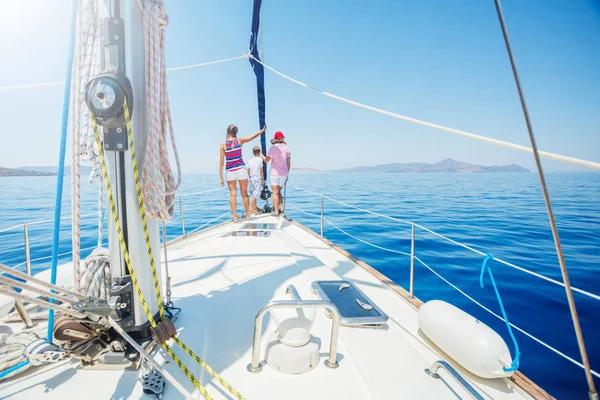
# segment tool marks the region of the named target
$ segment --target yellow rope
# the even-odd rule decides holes
[[[95,137],[98,147],[101,166],[112,216],[114,220],[120,246],[122,250],[126,265],[139,298],[143,309],[152,327],[156,327],[156,322],[145,300],[131,262],[119,220],[116,205],[110,184],[105,162],[104,149],[99,137],[97,125],[94,115],[90,112]],[[134,147],[129,110],[125,98],[124,109],[128,138],[139,207],[154,284],[161,321],[165,318],[162,298],[153,255],[147,223]],[[238,400],[244,400],[243,396],[238,392],[204,361],[199,357],[178,338],[173,336],[174,341],[202,367]],[[163,342],[163,347],[184,373],[207,400],[213,399],[206,389],[194,376],[167,344]]]

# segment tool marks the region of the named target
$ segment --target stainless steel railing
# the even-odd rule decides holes
[[[441,378],[436,372],[441,368],[449,372],[452,377],[466,390],[473,399],[480,400],[484,400],[484,398],[447,362],[442,360],[437,360],[439,361],[435,361],[429,369],[425,369],[425,372],[434,378]]]
[[[415,254],[415,232],[417,228],[429,233],[443,240],[468,250],[482,256],[486,256],[486,253],[447,237],[413,221],[404,220],[355,206],[319,193],[314,192],[298,187],[293,187],[296,189],[321,199],[320,213],[306,211],[292,204],[289,206],[304,214],[320,220],[321,236],[324,237],[324,229],[325,223],[351,238],[367,245],[384,251],[410,257],[409,295],[414,298],[415,284],[415,262],[426,268],[443,281],[471,301],[496,318],[504,321],[504,318],[482,304],[445,278]],[[324,207],[324,199],[355,210],[406,225],[411,226],[411,236],[410,253],[388,248],[369,242],[346,231],[325,216]],[[585,370],[584,364],[543,341],[514,324],[510,323],[511,327],[564,359]],[[494,261],[555,285],[565,287],[564,283],[501,259],[495,257]],[[570,286],[573,291],[593,300],[600,300],[600,295]],[[600,372],[590,370],[591,374],[600,379]]]
[[[32,265],[36,262],[43,261],[51,258],[51,255],[46,255],[33,259],[31,257],[30,227],[36,225],[40,225],[52,223],[54,219],[41,219],[39,220],[28,221],[6,228],[0,229],[0,236],[4,233],[14,231],[19,229],[23,229],[23,245],[25,261],[16,265],[11,266],[14,268],[25,267],[25,271],[28,275],[32,275]],[[201,225],[190,232],[186,231],[183,198],[196,195],[201,195],[223,190],[226,188],[217,188],[208,190],[182,194],[178,196],[179,208],[179,216],[164,224],[162,236],[164,243],[167,239],[166,231],[170,225],[178,220],[181,221],[181,237],[186,237],[190,234],[195,232],[218,220],[223,218],[228,212],[220,215],[216,218],[211,220],[206,223]],[[93,216],[98,216],[97,212],[83,214],[79,217],[83,218]],[[94,249],[98,246],[89,246],[80,250],[85,251]],[[72,254],[72,250],[58,255],[60,257],[66,256]],[[70,220],[72,216],[65,216],[60,220]],[[90,224],[97,224],[95,218]]]

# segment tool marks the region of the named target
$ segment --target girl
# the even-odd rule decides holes
[[[230,206],[232,211],[234,223],[239,221],[236,209],[236,181],[239,181],[239,185],[242,196],[247,219],[250,215],[249,208],[249,202],[247,189],[248,185],[248,174],[242,156],[242,145],[251,141],[266,131],[267,127],[266,124],[262,130],[249,137],[237,139],[238,127],[232,124],[228,126],[225,142],[220,145],[220,180],[221,186],[224,186],[223,169],[227,170],[227,181],[230,192]]]

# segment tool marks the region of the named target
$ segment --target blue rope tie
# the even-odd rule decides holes
[[[62,118],[61,135],[56,193],[54,215],[52,253],[51,273],[50,282],[56,284],[60,234],[60,226],[64,171],[69,110],[71,85],[71,74],[72,70],[77,14],[77,7],[78,1],[73,1],[72,6],[70,40],[67,62],[66,77],[66,81],[64,89]],[[49,313],[47,335],[47,340],[51,343],[53,338],[54,316],[54,310],[50,309]],[[50,299],[50,303],[54,303],[54,299]]]
[[[29,361],[25,360],[11,367],[0,372],[0,379],[2,379],[8,375],[24,367],[29,364]]]
[[[520,362],[520,352],[518,344],[511,327],[506,314],[501,297],[494,279],[492,272],[491,267],[488,266],[488,261],[494,259],[493,255],[487,254],[484,258],[480,275],[480,287],[483,288],[484,284],[483,280],[486,267],[489,273],[490,279],[500,306],[501,312],[507,327],[509,333],[512,340],[514,344],[515,350],[515,356],[510,367],[504,367],[504,372],[510,372],[515,371],[518,369]]]

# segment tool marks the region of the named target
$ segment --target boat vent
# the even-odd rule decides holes
[[[275,229],[275,224],[271,223],[247,223],[241,228],[244,229],[261,229],[263,230],[268,229]]]
[[[263,230],[245,231],[239,230],[237,231],[233,231],[228,233],[226,236],[245,236],[262,237],[266,237],[270,235],[271,231],[267,230]]]
[[[338,280],[334,281],[317,281],[313,282],[312,287],[313,291],[323,300],[328,300],[335,304],[339,311],[341,316],[341,325],[352,326],[370,326],[377,327],[382,325],[388,320],[388,316],[361,291],[353,284],[344,280]]]

